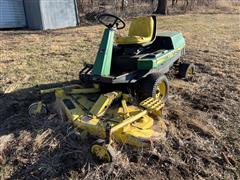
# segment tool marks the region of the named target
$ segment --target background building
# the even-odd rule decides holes
[[[21,28],[38,29],[42,30],[49,29],[55,29],[69,27],[73,27],[79,25],[79,19],[76,0],[53,0],[55,1],[49,0],[0,0],[0,28]]]

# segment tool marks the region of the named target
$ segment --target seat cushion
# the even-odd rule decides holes
[[[116,37],[116,43],[119,44],[142,44],[147,43],[151,41],[151,37],[135,36],[128,36],[126,37]]]
[[[149,16],[150,17],[140,17],[133,20],[130,25],[128,36],[122,37],[121,36],[117,37],[116,38],[116,43],[119,44],[142,44],[147,43],[151,41],[154,35],[154,31],[155,24],[154,26],[154,21],[153,17]]]

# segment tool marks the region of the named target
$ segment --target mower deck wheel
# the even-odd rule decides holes
[[[195,67],[193,63],[183,63],[179,64],[179,74],[178,74],[180,78],[189,78],[193,76],[195,71]]]
[[[166,76],[158,73],[153,73],[151,74],[150,74],[141,81],[139,89],[140,96],[145,99],[149,97],[153,97],[158,99],[164,102],[166,101],[168,96],[169,90],[169,84],[168,80]]]
[[[110,162],[114,161],[116,155],[115,151],[111,145],[110,144],[106,144],[104,139],[99,139],[97,140],[91,145],[90,150],[91,153],[93,157],[96,161],[103,162]]]
[[[38,115],[43,115],[47,114],[48,110],[47,112],[47,108],[45,104],[40,101],[38,102],[33,103],[29,106],[28,111],[28,113],[30,117],[34,117]]]

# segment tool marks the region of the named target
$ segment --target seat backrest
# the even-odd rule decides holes
[[[130,25],[128,36],[137,36],[150,37],[154,38],[156,29],[156,22],[154,18],[156,17],[152,16],[149,16],[147,17],[140,17],[133,20]]]

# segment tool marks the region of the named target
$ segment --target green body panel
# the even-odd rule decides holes
[[[93,75],[108,76],[110,75],[111,64],[112,56],[113,45],[114,37],[114,31],[111,29],[107,29],[109,28],[105,29],[101,43],[97,55],[93,68]]]
[[[185,46],[185,40],[182,34],[183,33],[177,32],[160,32],[162,33],[158,33],[157,36],[166,37],[170,37],[173,45],[173,47],[175,50],[179,48],[181,48]]]
[[[150,54],[140,58],[138,61],[138,69],[141,70],[148,70],[154,68],[156,68],[165,62],[174,58],[184,49],[185,45],[185,40],[181,33],[177,32],[162,32],[164,33],[160,33],[156,36],[164,37],[168,37],[171,38],[171,41],[173,49],[167,50],[160,50],[152,54]]]
[[[170,38],[171,40],[170,41],[172,44],[173,49],[167,50],[160,50],[151,54],[147,54],[139,59],[137,63],[137,66],[138,70],[148,70],[154,68],[156,68],[165,62],[174,58],[184,49],[185,45],[185,40],[182,34],[183,33],[175,32],[163,32],[158,34],[157,35],[157,36]],[[97,55],[93,68],[93,72],[92,70],[93,75],[105,76],[105,77],[110,75],[111,68],[112,54],[114,38],[114,31],[111,29],[106,28],[104,32],[102,40]]]

